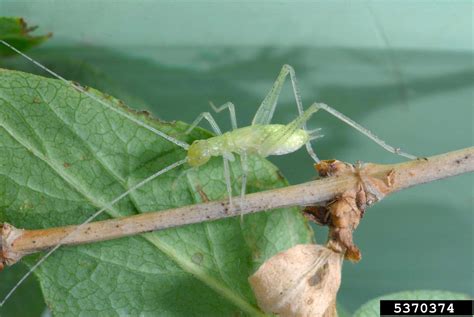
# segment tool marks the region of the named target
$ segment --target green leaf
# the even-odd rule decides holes
[[[350,317],[351,315],[351,313],[342,305],[338,302],[337,302],[336,306],[338,317]]]
[[[107,316],[123,315],[178,316],[233,316],[242,312],[252,315],[260,314],[247,279],[261,263],[276,253],[297,244],[311,242],[312,233],[297,209],[280,209],[244,217],[199,224],[79,247],[64,247],[48,259],[36,272],[47,304],[56,316],[85,314]],[[142,179],[186,156],[185,151],[86,97],[62,82],[16,71],[0,70],[0,219],[22,228],[42,228],[83,222],[92,213]],[[221,158],[215,158],[199,169],[191,169],[187,166],[170,171],[133,193],[108,211],[101,219],[170,208],[199,202],[206,198],[213,200],[223,198],[226,193]],[[189,136],[182,135],[188,126],[182,122],[165,123],[126,108],[120,101],[89,88],[90,93],[107,98],[111,104],[169,135],[178,137],[187,142],[212,135],[198,128]],[[264,159],[251,156],[248,191],[253,192],[287,185],[274,166]],[[239,188],[240,170],[238,160],[232,166],[235,191]],[[32,266],[38,256],[33,256],[25,262]]]
[[[46,307],[36,278],[30,278],[23,283],[6,304],[0,308],[0,316],[5,317],[12,316],[39,317]],[[23,275],[27,273],[28,269],[24,264],[18,263],[17,265],[7,268],[1,273],[0,294],[2,298],[9,292]],[[24,305],[26,301],[29,305]]]
[[[22,51],[28,50],[30,48],[38,45],[42,43],[51,37],[51,33],[45,35],[37,36],[30,35],[30,33],[36,29],[36,26],[32,27],[28,27],[26,22],[22,18],[14,17],[0,17],[0,40],[4,40],[12,45]],[[11,49],[1,44],[0,49],[0,56],[4,56],[17,55]]]
[[[380,300],[457,300],[472,299],[466,294],[437,290],[414,290],[412,291],[406,291],[394,293],[382,296],[371,300],[362,306],[355,312],[354,317],[369,317],[373,316],[376,317],[380,316]]]

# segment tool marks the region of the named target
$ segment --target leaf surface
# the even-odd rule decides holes
[[[5,317],[16,316],[33,317],[41,316],[42,312],[45,310],[46,306],[42,297],[40,288],[35,278],[30,278],[25,281],[10,298],[6,304],[0,308],[0,316]],[[0,279],[1,280],[0,287],[0,296],[3,298],[18,281],[23,275],[27,273],[28,269],[23,263],[18,263],[15,265],[7,268],[1,272]],[[26,301],[29,305],[24,305]]]
[[[312,233],[297,209],[281,209],[248,216],[242,222],[237,218],[199,224],[79,247],[64,247],[54,254],[36,272],[47,303],[56,316],[81,315],[109,316],[130,315],[159,316],[232,316],[242,312],[252,315],[260,314],[246,278],[262,263],[276,253],[297,244],[311,242]],[[82,223],[88,216],[131,186],[155,172],[185,157],[185,151],[92,100],[62,82],[16,71],[0,70],[0,219],[22,228],[39,228]],[[185,166],[168,172],[131,194],[105,213],[100,219],[171,208],[225,197],[225,189],[221,158],[216,158],[197,170]],[[94,90],[88,90],[157,129],[188,142],[212,135],[198,128],[189,136],[182,135],[188,126],[182,122],[165,123],[126,108],[121,102]],[[269,161],[251,156],[248,192],[283,186],[287,183]],[[237,193],[240,175],[238,160],[232,165],[234,186]],[[26,261],[30,266],[38,258],[33,256]]]
[[[42,43],[52,36],[50,34],[35,36],[30,34],[37,27],[28,27],[26,23],[22,18],[12,17],[0,17],[0,40],[4,40],[20,50],[23,51],[27,50],[32,47],[38,45]],[[16,53],[9,48],[4,45],[0,45],[0,56],[5,56],[16,55]]]

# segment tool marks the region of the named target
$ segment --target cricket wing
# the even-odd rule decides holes
[[[292,151],[286,151],[286,141],[292,136],[295,131],[303,126],[303,125],[318,109],[316,105],[312,105],[300,116],[281,129],[277,131],[273,131],[269,133],[264,139],[261,145],[259,150],[260,154],[264,157],[271,155],[273,153],[287,153]]]

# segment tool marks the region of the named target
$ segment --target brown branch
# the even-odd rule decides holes
[[[67,245],[73,245],[113,239],[174,227],[248,214],[271,209],[293,206],[307,206],[329,201],[341,194],[359,185],[362,170],[367,178],[383,181],[385,185],[384,195],[420,184],[464,173],[474,171],[474,147],[468,148],[431,157],[392,165],[366,164],[359,168],[357,173],[347,173],[288,187],[260,192],[246,195],[244,208],[240,209],[237,203],[234,210],[229,210],[228,201],[215,201],[154,212],[149,212],[133,216],[102,221],[76,226],[69,226],[37,230],[22,230],[5,223],[1,228],[0,237],[0,263],[10,265],[18,261],[25,255],[51,248],[58,244]]]

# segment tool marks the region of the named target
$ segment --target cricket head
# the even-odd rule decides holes
[[[191,145],[188,150],[188,163],[193,167],[197,167],[202,165],[208,162],[211,156],[208,143],[206,140],[195,140]]]

